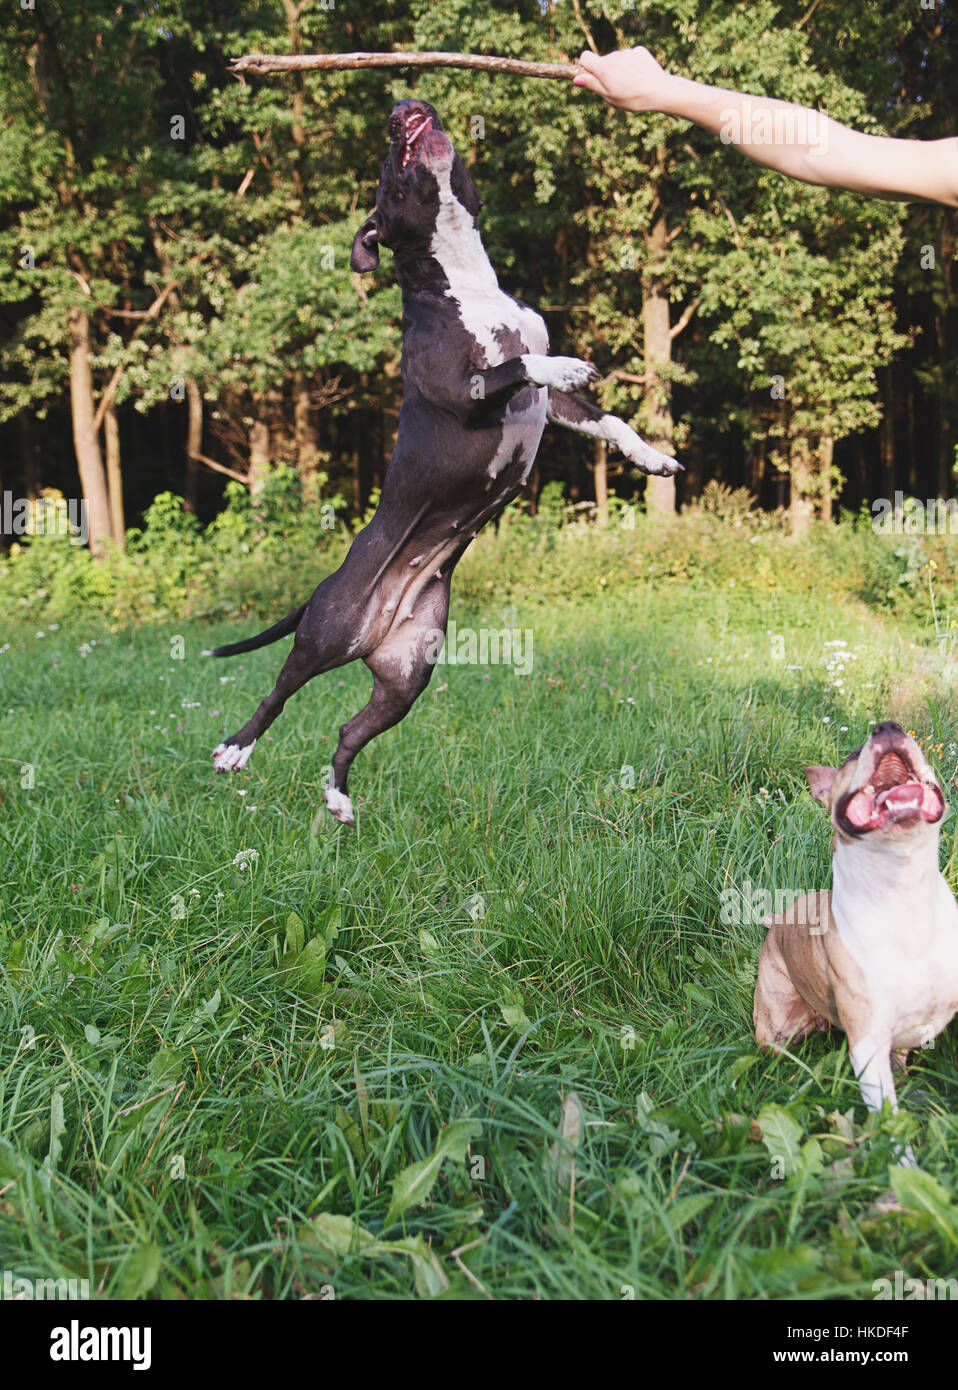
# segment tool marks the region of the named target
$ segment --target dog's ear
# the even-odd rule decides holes
[[[824,805],[828,806],[828,799],[837,771],[835,767],[816,765],[804,768],[805,774],[812,796]]]
[[[379,233],[374,213],[362,225],[357,232],[352,245],[350,264],[352,270],[361,273],[370,272],[379,266],[379,252],[378,247]]]

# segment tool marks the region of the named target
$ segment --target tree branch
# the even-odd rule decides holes
[[[694,314],[701,303],[701,295],[689,303],[678,320],[670,329],[669,335],[672,340],[679,335],[688,324]]]
[[[799,29],[803,28],[804,26],[814,13],[818,6],[821,0],[813,0],[813,2],[802,18],[798,22],[796,27]]]
[[[742,251],[744,248],[742,238],[735,218],[724,198],[719,194],[717,199],[725,214],[732,228],[734,241],[737,249]]]
[[[111,406],[120,381],[128,363],[122,362],[115,368],[98,406],[93,423],[93,431],[95,435],[99,430],[106,412]],[[107,311],[118,313],[125,317],[139,317],[143,320],[134,331],[126,345],[128,347],[140,333],[148,320],[156,318],[169,295],[177,286],[179,282],[171,282],[154,301],[149,310],[138,312],[134,315],[132,311]]]
[[[645,385],[656,379],[654,374],[650,373],[636,374],[616,369],[611,372],[597,384],[601,385],[610,380],[614,379],[624,381],[633,384]]]
[[[371,67],[406,67],[423,68],[440,67],[467,68],[534,78],[567,79],[574,77],[580,70],[578,64],[538,62],[487,55],[437,51],[420,52],[357,52],[340,54],[284,55],[250,54],[231,60],[231,69],[235,75],[251,74],[258,75],[286,71],[343,70]]]
[[[249,477],[215,461],[201,453],[187,451],[187,455],[191,459],[204,465],[217,472],[224,474],[246,486],[250,483]]]
[[[580,6],[579,0],[573,0],[573,7],[576,19],[583,33],[589,48],[598,56],[598,48],[591,32],[583,17]]]

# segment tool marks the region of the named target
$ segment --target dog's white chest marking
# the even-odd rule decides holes
[[[516,450],[520,451],[518,457],[523,466],[520,482],[524,485],[528,479],[545,425],[548,392],[540,387],[533,403],[523,408],[513,401],[507,406],[503,424],[503,436],[488,466],[489,487],[498,476],[502,469],[516,458]]]
[[[502,291],[470,214],[452,193],[448,171],[434,170],[439,182],[440,207],[430,249],[449,280],[448,296],[456,303],[462,325],[483,352],[488,367],[496,366],[513,356],[530,353],[547,354],[549,338],[542,318],[527,306],[521,305]],[[531,402],[510,401],[505,413],[502,440],[488,467],[490,484],[519,451],[524,468],[520,482],[526,483],[547,420],[548,392],[546,388],[529,388],[535,391]]]
[[[853,854],[840,844],[834,857],[833,915],[844,945],[861,968],[882,1023],[891,1032],[893,1049],[928,1045],[958,1009],[958,904],[937,866],[937,837],[933,838],[923,874],[910,864],[906,882],[898,865],[886,855],[867,854],[860,845]]]

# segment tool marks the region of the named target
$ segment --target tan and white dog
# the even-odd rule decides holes
[[[797,900],[783,915],[764,919],[769,931],[760,956],[754,1002],[755,1037],[761,1047],[775,1048],[832,1024],[847,1032],[851,1062],[868,1109],[880,1110],[886,1097],[897,1111],[891,1056],[930,1043],[958,1011],[958,903],[939,869],[939,837],[946,806],[943,790],[917,743],[893,722],[877,725],[867,743],[837,768],[816,766],[804,769],[812,795],[829,809],[834,830],[833,889]]]

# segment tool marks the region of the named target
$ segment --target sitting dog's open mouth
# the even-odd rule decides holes
[[[403,115],[394,115],[391,125],[390,134],[393,145],[393,154],[395,163],[400,175],[405,175],[416,159],[418,143],[426,132],[434,128],[433,118],[426,110],[413,109]]]
[[[906,741],[879,753],[870,777],[865,786],[849,791],[837,807],[837,819],[842,829],[858,835],[883,828],[889,824],[916,823],[920,820],[933,824],[942,818],[945,804],[942,793],[934,783],[927,781],[913,764]]]

